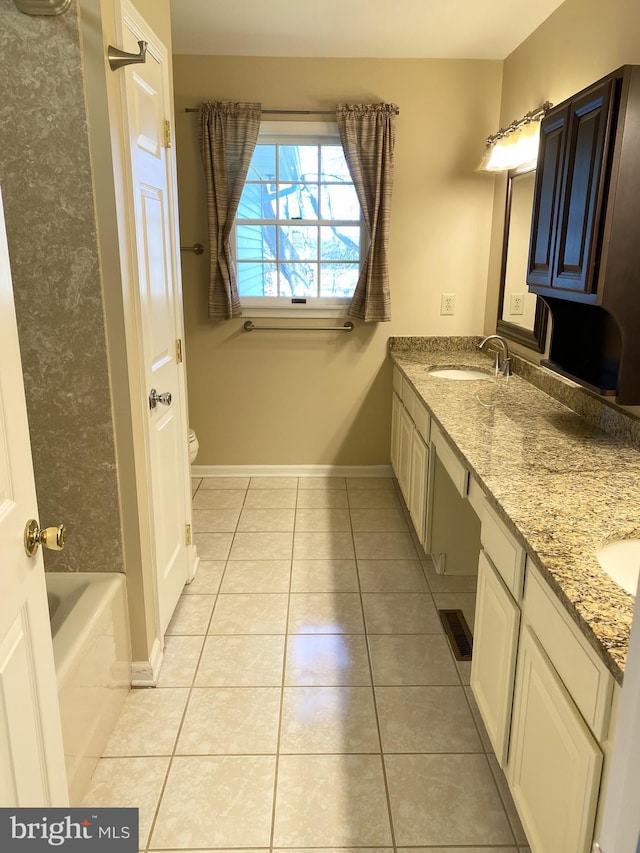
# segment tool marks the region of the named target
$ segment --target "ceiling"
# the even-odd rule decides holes
[[[179,54],[242,55],[256,56],[416,58],[504,59],[560,5],[564,0],[171,0],[173,52]]]

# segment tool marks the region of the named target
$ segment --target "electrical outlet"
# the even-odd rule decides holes
[[[510,315],[522,315],[524,312],[524,294],[521,293],[517,294],[512,294],[510,298]]]
[[[444,292],[441,296],[441,306],[440,315],[453,315],[455,312],[455,294],[450,293],[446,294]]]

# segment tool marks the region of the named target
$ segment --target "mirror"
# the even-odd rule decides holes
[[[508,174],[505,221],[497,325],[497,333],[540,352],[544,351],[545,346],[548,310],[544,302],[534,294],[528,292],[526,281],[535,177],[535,169],[511,170]]]

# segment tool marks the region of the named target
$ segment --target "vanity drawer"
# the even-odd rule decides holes
[[[396,366],[394,367],[392,377],[393,389],[398,395],[402,399],[403,382],[403,378],[401,373]]]
[[[481,528],[481,544],[517,602],[521,600],[523,591],[525,558],[526,554],[523,548],[498,517],[490,506],[485,505]]]
[[[613,677],[566,612],[530,558],[527,558],[526,586],[523,610],[525,618],[542,644],[551,662],[598,741],[603,742],[607,736],[613,688]]]
[[[430,441],[430,431],[431,419],[428,411],[421,401],[416,398],[414,409],[414,424],[427,445]]]
[[[431,425],[431,443],[435,450],[440,461],[462,497],[466,497],[468,492],[469,476],[469,472],[455,454],[446,441],[440,429],[434,421]]]

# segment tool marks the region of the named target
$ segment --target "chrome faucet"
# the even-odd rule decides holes
[[[507,343],[502,337],[496,334],[492,334],[484,338],[478,346],[481,351],[485,344],[490,341],[494,340],[502,345],[502,360],[500,364],[500,351],[496,349],[496,358],[495,363],[496,373],[501,372],[506,377],[510,376],[511,370],[510,371],[511,360]]]

